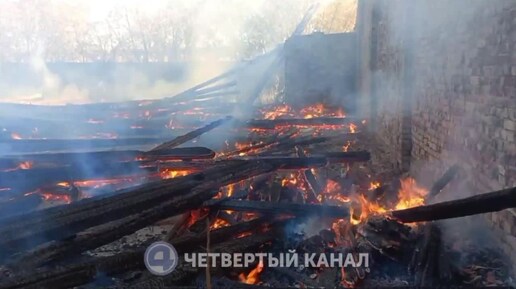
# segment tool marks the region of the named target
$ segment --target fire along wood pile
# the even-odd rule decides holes
[[[26,121],[3,131],[7,138],[1,142],[12,152],[0,159],[1,214],[0,231],[1,288],[341,288],[454,285],[497,286],[508,284],[505,260],[497,251],[472,250],[478,257],[456,263],[453,258],[458,252],[443,241],[439,220],[492,212],[516,206],[516,188],[451,201],[428,204],[455,178],[461,166],[451,167],[429,188],[422,187],[412,177],[395,175],[373,167],[368,149],[367,121],[348,116],[343,108],[316,104],[297,109],[287,104],[266,105],[254,110],[251,120],[226,116],[228,107],[242,105],[210,102],[194,107],[190,100],[174,104],[169,99],[132,103],[55,107],[24,107],[29,113]],[[179,257],[175,270],[164,276],[156,276],[146,269],[144,258],[147,247],[157,241],[164,241],[173,245]],[[245,266],[223,266],[220,255],[232,253],[259,256],[245,259]],[[60,129],[54,124],[67,115],[74,115],[67,128],[75,132],[76,139],[68,140],[58,139]],[[177,133],[176,137],[168,137],[168,132]],[[52,115],[44,121],[42,115]]]

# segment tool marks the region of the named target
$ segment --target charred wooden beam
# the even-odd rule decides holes
[[[38,189],[43,189],[50,188],[60,182],[92,180],[102,180],[113,179],[123,177],[142,177],[156,171],[156,167],[140,167],[137,161],[128,163],[115,163],[93,164],[87,166],[81,164],[77,164],[55,168],[37,168],[26,170],[20,170],[5,172],[0,172],[0,186],[12,188],[6,194],[10,196],[17,196],[36,191]]]
[[[10,165],[14,162],[39,162],[55,164],[66,164],[77,163],[98,162],[107,161],[111,162],[115,161],[120,162],[124,161],[145,160],[170,160],[193,159],[210,159],[215,156],[215,152],[205,147],[188,147],[186,148],[173,148],[156,151],[153,150],[148,152],[135,150],[115,151],[103,151],[79,153],[51,153],[16,155],[0,158],[0,166],[6,167],[2,164],[7,161]]]
[[[26,276],[11,278],[6,278],[0,281],[0,288],[5,289],[20,289],[25,288],[30,289],[72,288],[87,283],[94,279],[97,274],[94,264],[86,263],[88,264],[73,265],[58,267],[51,270],[43,270],[32,272]]]
[[[196,138],[205,133],[225,123],[226,123],[232,119],[231,117],[226,117],[226,118],[215,121],[205,126],[178,137],[170,141],[164,143],[151,150],[154,151],[173,148],[185,143]]]
[[[39,205],[43,202],[43,198],[40,195],[32,194],[30,195],[24,196],[16,198],[0,203],[0,218],[4,218],[6,217],[24,213],[34,210]]]
[[[313,204],[285,203],[281,202],[279,203],[260,201],[225,200],[212,206],[220,210],[248,211],[272,214],[290,214],[298,216],[316,215],[325,217],[342,218],[349,216],[349,208],[340,206],[321,205]]]
[[[241,149],[224,153],[222,155],[223,158],[228,158],[234,156],[250,155],[254,153],[256,153],[273,146],[282,142],[286,141],[292,137],[295,133],[290,133],[286,135],[281,137],[280,138],[279,134],[275,134],[270,140],[264,141],[257,144],[252,144],[245,147]]]
[[[123,190],[104,196],[82,200],[66,206],[55,207],[27,214],[17,218],[7,218],[0,221],[0,243],[4,246],[0,256],[16,251],[20,251],[24,247],[37,245],[45,241],[69,237],[88,228],[126,217],[160,205],[172,196],[188,194],[194,188],[208,181],[218,183],[220,187],[275,170],[276,168],[265,162],[232,161],[232,162],[212,167],[202,172],[178,178],[151,183]]]
[[[431,221],[469,216],[473,215],[500,211],[506,209],[516,207],[516,187],[502,190],[461,199],[422,206],[401,210],[391,212],[392,217],[403,223]]]
[[[162,219],[176,215],[197,207],[204,201],[216,195],[217,191],[211,184],[205,188],[200,187],[193,190],[190,194],[176,196],[158,206],[145,210],[142,212],[111,222],[94,227],[65,239],[51,242],[28,252],[22,256],[18,262],[22,266],[35,266],[62,258],[69,258],[84,251],[96,248],[114,241],[120,238],[152,224]]]
[[[413,254],[412,259],[409,265],[409,273],[414,277],[413,286],[420,287],[432,287],[449,284],[451,281],[451,274],[447,256],[443,256],[445,251],[444,249],[441,230],[436,223],[429,223],[424,226],[422,235],[420,239],[417,243],[417,247]]]
[[[431,200],[437,196],[444,188],[448,183],[452,181],[457,174],[459,170],[459,166],[457,165],[453,165],[455,166],[450,167],[433,185],[427,196],[427,200]]]
[[[298,119],[295,118],[289,119],[273,119],[269,120],[263,119],[250,120],[245,122],[245,126],[249,128],[258,129],[275,129],[279,127],[292,126],[333,126],[335,125],[340,126],[349,125],[350,119],[348,118],[322,117],[318,118]]]
[[[303,171],[303,172],[305,179],[309,186],[311,194],[309,202],[310,201],[317,200],[317,196],[321,193],[322,193],[322,188],[316,178],[311,169],[308,169]],[[306,157],[306,155],[304,151],[300,146],[296,146],[296,150],[298,157]]]
[[[295,138],[288,139],[279,142],[269,147],[264,151],[259,153],[259,155],[267,155],[273,153],[280,152],[284,153],[286,151],[294,149],[297,146],[307,146],[319,144],[328,142],[332,141],[336,139],[345,139],[351,137],[355,137],[357,134],[342,134],[332,137],[316,137],[310,136]]]
[[[367,162],[370,158],[370,153],[365,151],[359,151],[355,152],[348,152],[326,153],[305,157],[275,156],[252,156],[239,158],[235,158],[228,160],[212,161],[203,161],[181,162],[165,163],[159,166],[163,169],[173,169],[177,170],[184,169],[186,170],[191,169],[199,169],[205,167],[210,164],[229,162],[236,160],[243,160],[253,162],[257,161],[269,163],[281,169],[299,169],[317,167],[322,167],[328,164],[350,163],[357,162]]]
[[[94,280],[99,271],[109,276],[131,270],[144,268],[143,257],[146,248],[142,247],[136,250],[120,253],[111,257],[94,258],[70,265],[61,266],[39,270],[30,269],[23,271],[18,271],[15,277],[7,278],[0,281],[0,288],[4,289],[11,288],[68,288],[85,284]],[[274,221],[269,221],[262,218],[222,228],[210,232],[210,236],[212,243],[217,244],[225,241],[243,233],[259,230],[268,224],[274,224]],[[177,250],[184,251],[196,251],[203,245],[206,239],[205,234],[200,234],[191,237],[185,236],[173,239],[171,242]],[[222,243],[221,247],[228,247]]]
[[[237,82],[235,81],[229,81],[229,82],[213,86],[212,86],[202,89],[196,91],[197,96],[194,98],[199,98],[204,96],[202,95],[206,95],[215,92],[220,92],[220,90],[223,90],[229,88],[235,87],[237,84]]]
[[[158,144],[167,140],[163,137],[133,137],[135,138],[109,139],[19,139],[21,140],[14,139],[0,140],[0,146],[6,146],[8,152],[13,153],[41,152],[50,151],[81,150],[90,149],[106,148],[107,147],[112,148]]]

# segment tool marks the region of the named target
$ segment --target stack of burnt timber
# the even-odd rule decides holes
[[[3,265],[0,288],[67,288],[88,284],[97,287],[104,276],[117,277],[109,286],[123,288],[168,288],[188,284],[194,286],[200,280],[212,280],[197,268],[188,267],[185,263],[170,275],[157,277],[144,272],[143,253],[151,241],[166,239],[182,252],[205,252],[206,239],[210,239],[210,252],[262,252],[290,246],[285,228],[305,222],[309,217],[324,220],[350,219],[351,212],[349,206],[325,204],[317,201],[324,191],[324,179],[315,175],[311,169],[345,166],[366,162],[371,158],[367,151],[334,151],[320,149],[324,144],[350,139],[349,135],[323,136],[317,137],[302,135],[298,132],[271,131],[266,135],[251,136],[256,144],[218,154],[206,148],[176,148],[231,119],[224,118],[146,151],[131,151],[22,155],[3,159],[1,164],[7,167],[12,163],[31,161],[34,168],[16,172],[35,179],[26,185],[36,189],[44,181],[30,174],[32,169],[50,170],[46,178],[51,178],[52,182],[79,180],[81,176],[73,177],[73,169],[85,155],[100,164],[98,168],[111,164],[110,168],[102,173],[120,174],[115,164],[135,163],[143,170],[152,172],[161,169],[189,169],[189,174],[171,179],[151,178],[145,183],[96,197],[87,198],[65,205],[26,213],[0,219],[0,259]],[[444,270],[439,259],[442,253],[439,227],[431,223],[415,230],[402,224],[465,216],[516,207],[516,189],[512,188],[470,198],[401,210],[374,217],[340,234],[348,236],[351,242],[347,252],[358,253],[366,252],[409,264],[416,277],[411,283],[425,286],[438,284]],[[267,274],[285,274],[291,280],[298,278],[304,286],[358,286],[369,274],[361,268],[340,271],[306,268],[299,272],[289,269],[271,270]],[[167,234],[154,236],[133,247],[123,249],[105,257],[86,254],[171,217],[181,216]],[[294,245],[297,251],[306,252],[320,248],[332,251],[337,238],[329,229]],[[238,276],[247,273],[250,268],[235,268],[228,272],[219,268],[211,268],[213,283],[239,287]],[[278,185],[276,176],[287,171],[300,172],[307,184],[305,195],[295,188]],[[454,176],[453,170],[436,182],[431,197],[435,196]],[[296,128],[300,123],[283,119],[279,128]],[[238,191],[222,196],[218,195],[229,186],[235,186]],[[269,120],[262,120],[259,128],[278,127],[278,121],[271,121],[272,125],[261,125]],[[389,189],[376,189],[375,198]],[[221,219],[227,224],[222,227],[213,226]],[[382,257],[373,259],[374,264],[381,264]],[[244,285],[248,288],[259,288],[259,285]],[[213,287],[205,282],[201,287]]]

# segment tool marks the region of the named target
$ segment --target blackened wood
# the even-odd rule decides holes
[[[12,189],[5,193],[11,196],[21,195],[35,191],[40,188],[50,187],[60,182],[106,179],[114,179],[120,177],[128,176],[141,177],[157,171],[157,167],[140,167],[137,162],[126,163],[122,162],[120,163],[103,163],[97,164],[93,163],[89,166],[78,164],[54,168],[35,168],[27,170],[19,170],[0,173],[0,187],[8,187]]]
[[[0,288],[4,289],[25,288],[68,288],[85,284],[94,280],[96,275],[100,272],[109,276],[127,271],[144,268],[143,257],[146,247],[108,257],[95,258],[70,265],[38,270],[31,269],[24,271],[19,271],[15,277],[0,280]],[[228,227],[221,228],[210,232],[212,243],[219,243],[245,232],[250,232],[261,229],[265,225],[271,222],[264,219],[256,219],[251,221]],[[206,235],[197,235],[192,237],[185,236],[172,240],[171,242],[177,250],[184,252],[191,251],[197,251],[204,243],[206,239]],[[228,248],[228,245],[222,245],[223,248]],[[61,281],[61,283],[55,281]]]
[[[290,126],[315,126],[338,125],[344,125],[349,124],[350,120],[349,118],[319,117],[321,118],[295,119],[297,118],[285,119],[277,119],[265,120],[259,119],[246,121],[245,125],[249,128],[258,129],[274,129],[279,127]]]
[[[220,92],[220,90],[223,90],[228,88],[232,88],[236,86],[237,85],[236,81],[229,81],[229,82],[217,85],[216,85],[202,89],[196,91],[197,95],[194,99],[201,98],[205,95],[215,92]]]
[[[419,287],[430,287],[438,285],[440,276],[439,264],[441,248],[441,232],[437,225],[431,223],[426,225],[425,226],[423,235],[418,247],[414,252],[413,260],[408,271],[414,276],[413,285]]]
[[[94,261],[98,270],[108,275],[117,274],[128,271],[144,268],[143,257],[146,247],[144,246],[136,250],[120,253],[114,256],[109,257],[95,258]],[[265,230],[271,226],[280,226],[285,222],[273,220],[269,218],[259,218],[246,222],[244,222],[231,226],[221,228],[210,231],[210,236],[212,244],[220,243],[248,232],[255,232]],[[196,251],[203,246],[207,235],[203,232],[192,236],[185,235],[169,240],[179,252],[191,252]]]
[[[35,266],[58,259],[69,258],[79,253],[102,246],[154,223],[162,219],[176,215],[199,206],[206,200],[216,195],[217,191],[211,183],[210,186],[196,188],[190,194],[176,196],[158,206],[154,207],[137,214],[133,215],[89,229],[64,240],[54,241],[30,251],[23,255],[17,263],[23,266]]]
[[[0,288],[5,289],[47,289],[72,288],[89,282],[94,279],[97,274],[94,264],[81,264],[79,265],[75,265],[58,267],[51,270],[45,270],[33,271],[26,276],[9,278],[0,281]]]
[[[303,170],[303,174],[307,183],[308,183],[310,190],[310,192],[309,201],[313,201],[317,200],[317,196],[321,193],[322,193],[322,188],[316,178],[311,169],[305,169],[307,170]],[[300,157],[306,157],[306,155],[302,147],[298,146],[296,146],[296,152],[299,158]]]
[[[431,200],[437,196],[444,188],[446,185],[454,179],[459,170],[459,166],[457,165],[453,165],[455,166],[450,167],[433,185],[431,189],[428,194],[427,200]]]
[[[269,140],[261,142],[257,144],[251,144],[241,149],[224,153],[220,157],[227,158],[234,156],[251,155],[281,142],[290,139],[293,135],[293,133],[281,137],[279,137],[278,133],[273,136]]]
[[[0,218],[11,216],[28,212],[33,210],[43,202],[43,198],[39,195],[35,194],[30,194],[32,195],[23,196],[2,202],[0,204]]]
[[[150,151],[148,152],[135,150],[115,151],[104,151],[77,153],[49,153],[16,155],[0,158],[0,165],[5,161],[14,162],[12,161],[23,162],[29,161],[36,162],[40,162],[58,164],[66,164],[91,162],[112,161],[116,161],[120,162],[125,161],[132,161],[137,159],[160,160],[202,159],[210,159],[214,157],[216,153],[212,150],[204,147],[189,147],[185,148],[173,148],[156,151]]]
[[[159,166],[163,169],[198,169],[204,167],[209,164],[213,164],[220,163],[229,162],[236,160],[243,160],[253,162],[266,162],[280,169],[299,169],[315,167],[323,167],[329,164],[349,163],[358,162],[364,162],[369,160],[370,156],[369,152],[343,152],[341,153],[329,153],[331,157],[326,157],[326,154],[316,155],[301,158],[286,156],[250,156],[238,158],[234,158],[230,160],[223,160],[211,162],[210,161],[206,162],[195,161],[189,162],[183,162],[165,163]]]
[[[186,212],[174,223],[172,227],[167,234],[167,236],[164,241],[169,241],[176,237],[183,232],[186,228],[191,217],[191,212]]]
[[[25,215],[19,218],[0,220],[0,242],[5,250],[0,253],[7,254],[14,251],[20,251],[24,246],[36,245],[50,240],[69,237],[83,230],[132,215],[159,205],[171,197],[189,193],[191,189],[208,181],[217,183],[223,186],[261,174],[270,172],[276,169],[269,164],[262,162],[233,161],[232,163],[213,167],[203,172],[183,177],[146,184],[137,187],[121,190],[117,194],[82,200],[63,207],[55,207]]]
[[[307,136],[295,138],[286,139],[270,146],[264,151],[259,153],[258,155],[267,155],[273,153],[280,152],[285,153],[286,151],[294,149],[297,146],[307,146],[319,144],[329,142],[338,139],[340,140],[348,138],[351,134],[342,134],[332,137],[319,137]]]
[[[347,207],[339,206],[322,205],[314,204],[284,203],[277,203],[261,201],[226,200],[213,206],[220,210],[248,211],[272,214],[292,214],[298,216],[316,215],[318,216],[338,218],[344,218],[349,216],[349,210]]]
[[[516,187],[502,190],[461,199],[422,206],[401,210],[391,212],[393,217],[398,220],[405,223],[431,221],[445,219],[463,217],[473,215],[493,212],[516,207]]]
[[[0,146],[7,146],[9,153],[29,153],[36,152],[55,151],[76,150],[95,149],[108,147],[113,148],[125,146],[136,146],[158,144],[166,140],[164,137],[139,138],[135,137],[136,138],[108,139],[24,139],[18,140],[12,139],[4,140],[0,140]]]
[[[152,149],[152,151],[167,149],[170,149],[178,146],[196,138],[205,133],[225,123],[226,123],[232,119],[231,117],[225,117],[227,118],[220,119],[209,124],[203,127],[199,128],[184,135],[178,137],[170,141],[164,143]]]

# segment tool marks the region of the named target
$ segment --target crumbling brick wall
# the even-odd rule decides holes
[[[363,0],[358,4],[369,8],[359,9],[359,13],[370,15],[358,17],[372,21],[366,25],[359,23],[359,43],[364,44],[359,50],[367,55],[360,58],[369,61],[369,70],[361,70],[361,79],[371,79],[367,85],[361,84],[361,88],[369,86],[370,93],[363,89],[361,97],[370,100],[362,104],[373,110],[374,134],[379,141],[392,155],[389,161],[409,169],[415,175],[423,176],[424,181],[430,182],[443,173],[446,168],[458,163],[462,168],[459,180],[462,184],[461,191],[445,198],[459,197],[516,186],[516,2],[512,0],[483,1],[479,0],[423,0],[419,1],[399,0],[383,1]],[[516,265],[516,213],[513,209],[487,215],[495,231],[499,231],[504,248]]]

